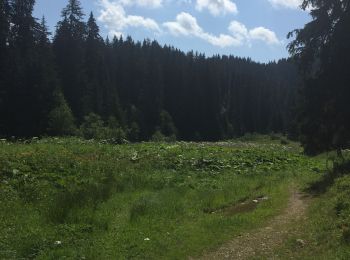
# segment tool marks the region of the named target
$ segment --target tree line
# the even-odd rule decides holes
[[[61,19],[57,24],[54,36],[49,32],[44,17],[40,21],[32,16],[35,0],[0,0],[0,135],[6,137],[10,136],[25,137],[49,135],[54,136],[81,135],[87,138],[125,139],[136,141],[153,139],[212,140],[226,139],[252,132],[264,133],[277,132],[296,134],[294,110],[297,100],[297,89],[302,83],[295,65],[291,60],[284,59],[266,64],[255,62],[248,58],[215,55],[210,57],[194,52],[185,53],[171,46],[162,46],[156,41],[147,40],[135,42],[131,37],[102,38],[93,13],[89,15],[87,21],[79,0],[69,0],[67,6],[61,11]]]

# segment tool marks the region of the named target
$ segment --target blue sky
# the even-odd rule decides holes
[[[299,9],[300,0],[80,0],[86,14],[93,10],[101,29],[101,35],[130,35],[136,40],[141,40],[145,38],[156,39],[159,43],[172,45],[184,51],[194,50],[210,56],[216,54],[222,54],[249,57],[256,61],[265,62],[289,56],[286,47],[288,42],[286,38],[287,33],[296,28],[300,28],[310,20],[308,13]],[[55,26],[60,17],[61,10],[66,6],[68,0],[37,0],[33,16],[39,17],[45,15],[51,31],[55,31]]]

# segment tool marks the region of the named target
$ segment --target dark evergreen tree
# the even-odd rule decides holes
[[[8,101],[5,106],[6,110],[8,131],[13,135],[18,136],[30,136],[37,135],[39,130],[38,128],[35,113],[37,109],[33,106],[37,92],[37,86],[38,82],[37,75],[36,35],[38,27],[38,24],[32,15],[34,0],[14,0],[10,2],[11,6],[11,27],[9,40],[9,71],[7,83],[8,93]]]
[[[43,17],[40,24],[38,24],[35,33],[35,52],[34,61],[32,65],[34,84],[31,95],[29,96],[31,105],[31,115],[32,123],[35,124],[35,129],[36,135],[40,135],[46,131],[48,127],[48,114],[54,102],[54,91],[58,86],[57,75],[55,69],[53,55],[49,38],[50,33],[47,28],[45,18]]]
[[[0,57],[2,57],[3,58],[6,52],[7,48],[9,35],[10,25],[10,8],[9,1],[7,0],[1,0],[0,3]]]
[[[61,90],[58,88],[54,90],[53,97],[52,109],[49,113],[48,118],[48,127],[47,131],[50,135],[57,136],[69,136],[76,135],[77,131],[74,117],[71,110],[68,105]]]
[[[131,37],[102,40],[97,23],[92,12],[86,24],[79,0],[70,0],[62,12],[62,19],[58,24],[52,44],[49,39],[49,35],[44,18],[40,25],[32,16],[33,0],[12,0],[9,7],[6,1],[1,2],[0,38],[1,52],[9,58],[0,60],[0,69],[7,72],[0,76],[3,85],[0,90],[0,104],[4,116],[0,125],[0,131],[5,135],[28,136],[43,134],[64,135],[75,133],[74,123],[81,125],[85,118],[90,119],[79,129],[84,129],[93,118],[99,125],[96,137],[101,138],[122,140],[125,133],[131,141],[148,140],[157,132],[159,136],[177,136],[181,139],[190,140],[217,140],[241,135],[250,132],[268,133],[272,131],[277,132],[285,132],[290,129],[289,122],[294,120],[291,108],[296,104],[296,91],[299,80],[293,62],[286,60],[264,64],[256,63],[248,59],[231,56],[215,56],[207,58],[203,54],[191,52],[186,54],[170,46],[161,46],[155,41],[134,42]]]
[[[63,10],[61,15],[62,19],[58,24],[53,44],[55,57],[62,88],[65,96],[75,116],[81,119],[85,113],[83,104],[84,94],[86,87],[86,79],[84,71],[85,42],[86,38],[86,25],[83,19],[84,15],[79,0],[69,0],[68,5]]]
[[[108,47],[105,44],[99,33],[99,28],[92,13],[91,12],[87,25],[86,53],[85,54],[85,67],[87,82],[84,95],[86,108],[87,112],[90,108],[95,113],[102,115],[106,119],[111,116],[117,117],[118,119],[122,121],[122,113],[119,101],[117,90],[114,86],[111,75],[108,68],[107,59],[105,52]]]
[[[8,94],[8,72],[9,74],[7,63],[8,65],[8,45],[10,25],[10,6],[8,0],[0,0],[0,135],[5,135],[6,133],[7,118],[6,111],[6,106]]]
[[[85,65],[85,69],[87,81],[84,91],[83,96],[84,94],[84,109],[85,115],[92,112],[100,114],[104,114],[103,107],[104,102],[103,93],[103,83],[105,84],[105,82],[100,82],[107,76],[101,69],[104,69],[105,67],[103,63],[104,55],[104,43],[102,38],[99,34],[99,29],[94,18],[92,12],[87,23],[87,37],[86,42]],[[99,74],[103,72],[103,76]]]
[[[350,76],[348,69],[350,65],[350,54],[349,50],[350,42],[350,2],[334,0],[327,1],[315,0],[304,0],[302,8],[312,7],[311,15],[313,20],[302,29],[296,30],[289,35],[296,35],[296,39],[290,44],[289,49],[291,53],[297,61],[301,70],[305,84],[302,90],[302,100],[300,118],[300,127],[302,138],[302,142],[306,152],[314,154],[329,150],[337,149],[340,155],[341,150],[350,146],[350,111],[347,102],[350,98],[350,87],[349,89]]]

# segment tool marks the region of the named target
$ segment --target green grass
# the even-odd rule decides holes
[[[306,221],[297,227],[294,228],[299,231],[294,236],[290,237],[288,242],[282,247],[277,249],[276,253],[283,258],[306,259],[350,259],[350,176],[348,175],[331,173],[333,174],[325,174],[317,182],[305,183],[306,192],[311,193],[313,197],[311,205],[308,212]],[[301,247],[296,242],[297,239],[303,239],[305,242],[305,246]]]
[[[183,259],[188,256],[196,256],[245,231],[263,225],[265,221],[280,212],[287,203],[289,187],[294,183],[301,185],[317,179],[324,168],[324,162],[319,158],[306,158],[297,144],[283,141],[279,138],[261,137],[252,141],[247,139],[216,143],[146,143],[119,145],[112,145],[76,139],[46,139],[14,143],[0,142],[0,259],[56,259],[60,258],[77,259]],[[223,214],[218,210],[245,200],[251,200],[263,195],[268,196],[269,200],[259,204],[255,210],[230,216]]]

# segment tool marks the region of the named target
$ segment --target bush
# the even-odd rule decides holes
[[[126,143],[127,141],[127,137],[125,131],[120,127],[116,128],[105,128],[104,133],[101,134],[105,137],[103,139],[107,140],[110,143],[118,143],[116,144]]]
[[[283,138],[281,138],[280,143],[283,145],[288,145],[289,143],[289,141],[287,139]]]
[[[132,122],[129,129],[128,130],[128,139],[132,141],[137,141],[139,140],[140,130],[140,129],[137,123],[136,122]]]
[[[168,137],[173,136],[177,137],[176,136],[178,131],[177,130],[171,116],[167,111],[163,110],[160,113],[160,130],[162,134]]]
[[[174,142],[176,141],[176,137],[175,135],[167,136],[163,135],[161,131],[160,130],[156,130],[154,134],[152,135],[151,140],[151,141],[156,142]]]
[[[104,122],[100,116],[92,113],[84,117],[84,121],[80,128],[81,134],[85,139],[105,140],[111,143],[122,143],[126,142],[126,134],[124,130],[120,127],[117,121],[114,117],[110,117],[108,121],[108,126],[105,126]]]
[[[90,114],[84,117],[84,121],[82,125],[81,124],[80,129],[82,136],[86,139],[103,139],[106,131],[103,120],[102,119],[99,115],[92,113],[90,113]]]
[[[67,103],[64,97],[62,92],[60,90],[56,90],[54,94],[54,107],[51,111],[48,116],[48,130],[52,135],[59,136],[65,136],[76,135],[77,131],[74,121],[75,121],[72,112]]]
[[[166,141],[166,137],[162,134],[160,130],[158,130],[152,135],[151,140],[151,141],[156,142],[164,142]]]
[[[280,135],[273,133],[272,133],[269,135],[271,140],[273,141],[280,140],[280,138],[281,140]]]

